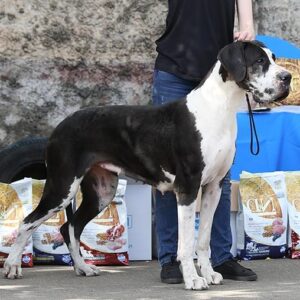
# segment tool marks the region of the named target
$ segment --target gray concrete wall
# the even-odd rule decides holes
[[[61,120],[71,113],[83,107],[102,104],[146,104],[150,102],[152,72],[155,55],[155,41],[163,32],[168,0],[51,0],[1,0],[0,5],[0,147],[8,144],[28,135],[48,135]],[[300,45],[299,37],[300,27],[299,14],[300,0],[258,0],[253,3],[258,33],[276,35]]]
[[[300,1],[298,0],[253,0],[254,13],[254,17],[255,17],[257,33],[261,34],[265,34],[280,37],[289,41],[300,47]]]

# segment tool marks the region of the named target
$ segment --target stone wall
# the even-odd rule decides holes
[[[83,107],[102,104],[146,104],[150,102],[152,72],[155,55],[155,41],[163,31],[167,9],[167,0],[49,0],[1,0],[0,7],[0,148],[25,136],[33,135],[48,136],[55,126],[69,114]],[[300,30],[299,11],[299,0],[258,0],[253,3],[258,33],[277,35],[293,42],[299,46],[300,42],[297,34]]]
[[[266,34],[280,37],[289,41],[300,47],[300,1],[298,0],[255,0],[253,5],[254,9],[254,14],[256,25],[256,31],[260,34]]]

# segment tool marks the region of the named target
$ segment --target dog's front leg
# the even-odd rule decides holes
[[[179,234],[177,258],[181,263],[183,275],[184,280],[186,289],[200,290],[209,288],[205,278],[199,276],[196,270],[193,259],[194,243],[194,232],[195,216],[196,200],[191,201],[191,203],[187,205],[183,203],[188,201],[182,201],[181,197],[185,197],[187,196],[177,194],[178,208],[178,230]]]
[[[200,218],[199,234],[198,235],[197,247],[198,265],[200,269],[201,274],[206,280],[208,284],[221,284],[223,279],[222,275],[214,271],[211,265],[209,258],[209,249],[213,217],[219,201],[221,193],[220,181],[215,181],[208,184],[203,188],[203,192],[201,201]]]

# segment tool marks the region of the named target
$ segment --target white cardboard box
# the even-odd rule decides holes
[[[128,234],[128,242],[129,240],[128,248],[129,260],[152,260],[152,228],[151,205],[151,201],[152,193],[151,186],[143,184],[132,184],[128,183],[125,195],[125,200],[127,208]]]
[[[129,244],[128,243],[129,260],[133,261],[136,260],[152,260],[152,229],[151,204],[152,190],[150,185],[140,184],[133,183],[129,180],[126,190],[125,196],[125,200],[127,208],[128,236]],[[236,233],[235,218],[236,212],[233,207],[231,214],[231,226],[233,241],[231,251],[234,256],[236,255]],[[198,232],[197,228],[199,224],[195,223],[195,240]]]

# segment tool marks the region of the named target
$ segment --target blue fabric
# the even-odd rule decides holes
[[[257,128],[260,146],[260,152],[258,156],[253,156],[250,152],[250,130],[248,113],[239,113],[237,117],[238,124],[237,149],[234,165],[231,170],[232,179],[239,180],[239,176],[242,171],[255,172],[289,171],[300,170],[300,107],[284,106],[272,110],[271,112],[259,113],[255,113],[255,123]],[[300,59],[300,49],[287,41],[276,37],[259,35],[255,38],[262,42],[273,51],[276,57]]]
[[[248,113],[244,112],[240,112],[237,116],[238,126],[238,133],[236,145],[237,149],[235,160],[231,171],[232,179],[239,180],[239,176],[242,171],[255,172],[291,171],[300,170],[300,106],[285,106],[283,107],[275,108],[268,112],[254,113],[254,118],[257,130],[260,146],[260,152],[256,157],[250,153],[250,130]]]
[[[155,211],[158,252],[158,258],[161,265],[169,262],[175,259],[177,254],[178,230],[177,211],[177,207],[175,195],[169,192],[163,195],[158,191],[156,191],[156,206]],[[212,232],[211,249],[212,265],[217,266],[228,260],[233,259],[230,251],[232,243],[232,239],[230,225],[230,180],[229,174],[224,181],[221,198],[214,217]],[[191,91],[197,84],[194,82],[179,78],[172,74],[162,71],[154,70],[152,101],[154,105],[159,105],[179,99],[183,97]]]
[[[262,35],[258,35],[257,34],[256,39],[262,42],[274,53],[276,57],[281,58],[300,59],[300,50],[298,47],[287,41],[279,38],[278,37],[274,37]]]

